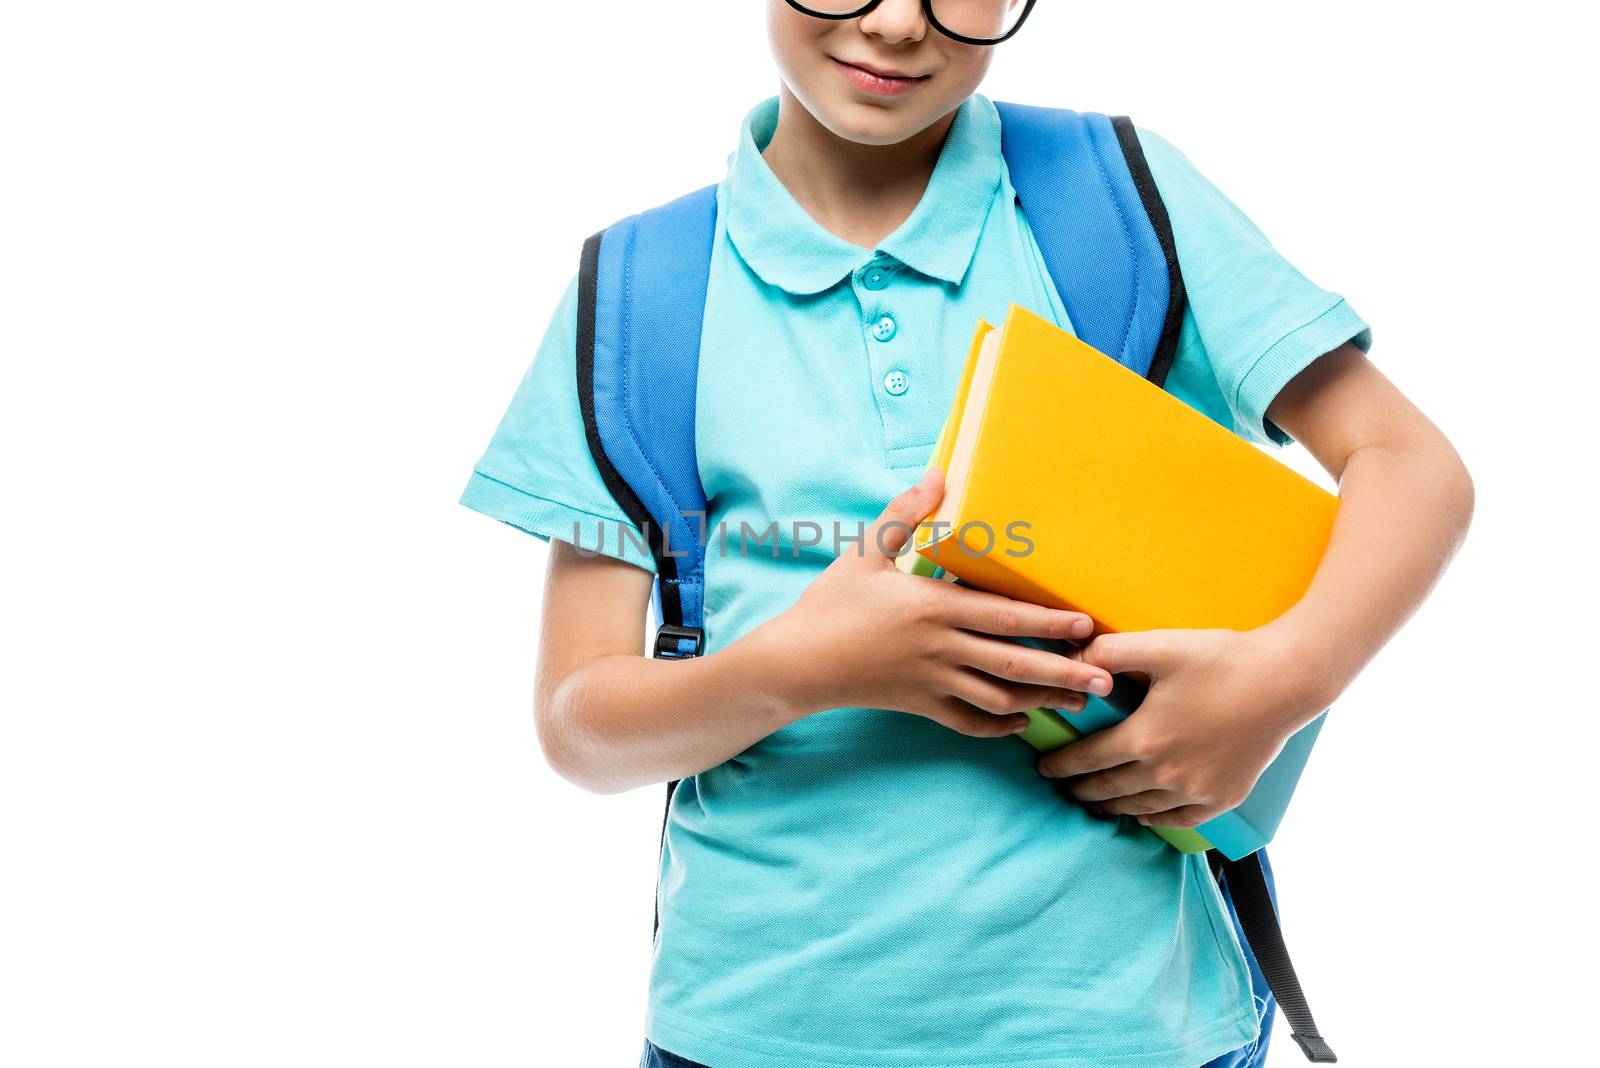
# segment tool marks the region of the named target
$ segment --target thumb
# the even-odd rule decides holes
[[[1117,633],[1104,633],[1096,637],[1081,649],[1077,658],[1084,662],[1103,669],[1113,674],[1136,672],[1148,675],[1153,678],[1165,673],[1177,659],[1177,644],[1170,630],[1152,630]]]
[[[917,525],[937,507],[943,496],[943,471],[937,466],[928,466],[917,484],[908,488],[892,499],[867,531],[865,537],[867,546],[863,553],[870,558],[895,558],[910,539]]]

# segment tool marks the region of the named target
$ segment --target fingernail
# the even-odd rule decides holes
[[[1140,824],[1146,827],[1150,827],[1150,820],[1148,816],[1141,815],[1136,818]]]
[[[918,483],[918,488],[930,488],[941,470],[935,465],[931,465],[925,469],[921,478]]]
[[[1086,619],[1079,619],[1072,624],[1070,630],[1071,635],[1075,637],[1086,637],[1093,631],[1093,625],[1091,621]]]
[[[1020,722],[1014,723],[1011,732],[1012,734],[1020,733],[1028,728],[1030,722],[1025,716]]]
[[[1088,687],[1088,691],[1094,695],[1102,697],[1108,695],[1111,689],[1111,683],[1106,677],[1097,677],[1091,681]]]

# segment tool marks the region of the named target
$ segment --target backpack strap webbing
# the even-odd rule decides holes
[[[576,350],[578,395],[589,449],[608,490],[645,537],[657,569],[652,592],[658,623],[652,655],[672,659],[700,656],[704,649],[704,573],[706,552],[707,500],[699,475],[695,438],[695,410],[702,325],[715,225],[716,187],[714,183],[644,213],[624,218],[585,240],[580,259]],[[667,784],[658,862],[664,854],[667,819],[678,779]],[[659,931],[659,899],[653,929]]]
[[[1156,384],[1163,385],[1177,349],[1186,298],[1170,221],[1130,119],[995,101],[1001,120],[1002,150],[1023,214],[1078,337]]]
[[[1277,915],[1275,897],[1266,875],[1264,851],[1258,851],[1236,861],[1228,860],[1219,850],[1211,850],[1208,854],[1212,874],[1223,886],[1234,910],[1238,926],[1268,988],[1291,1029],[1291,1036],[1312,1063],[1337,1063],[1337,1057],[1318,1029],[1287,950]]]

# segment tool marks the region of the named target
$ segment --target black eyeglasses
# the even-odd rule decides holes
[[[995,45],[1017,33],[1036,0],[922,0],[922,8],[929,22],[942,34],[960,42],[977,45]],[[851,0],[812,0],[808,3],[787,0],[789,6],[805,14],[828,20],[845,20],[864,16],[880,5],[883,0],[871,0],[864,4]]]

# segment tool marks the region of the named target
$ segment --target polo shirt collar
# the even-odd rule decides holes
[[[743,260],[766,282],[798,295],[813,294],[828,289],[872,256],[872,252],[828,232],[799,205],[761,155],[776,129],[780,99],[775,95],[755,106],[744,118],[738,149],[730,154],[721,207],[726,214],[727,233]],[[1003,170],[999,117],[991,101],[975,92],[958,107],[927,188],[912,214],[879,245],[878,250],[931,277],[959,285],[971,261]]]

